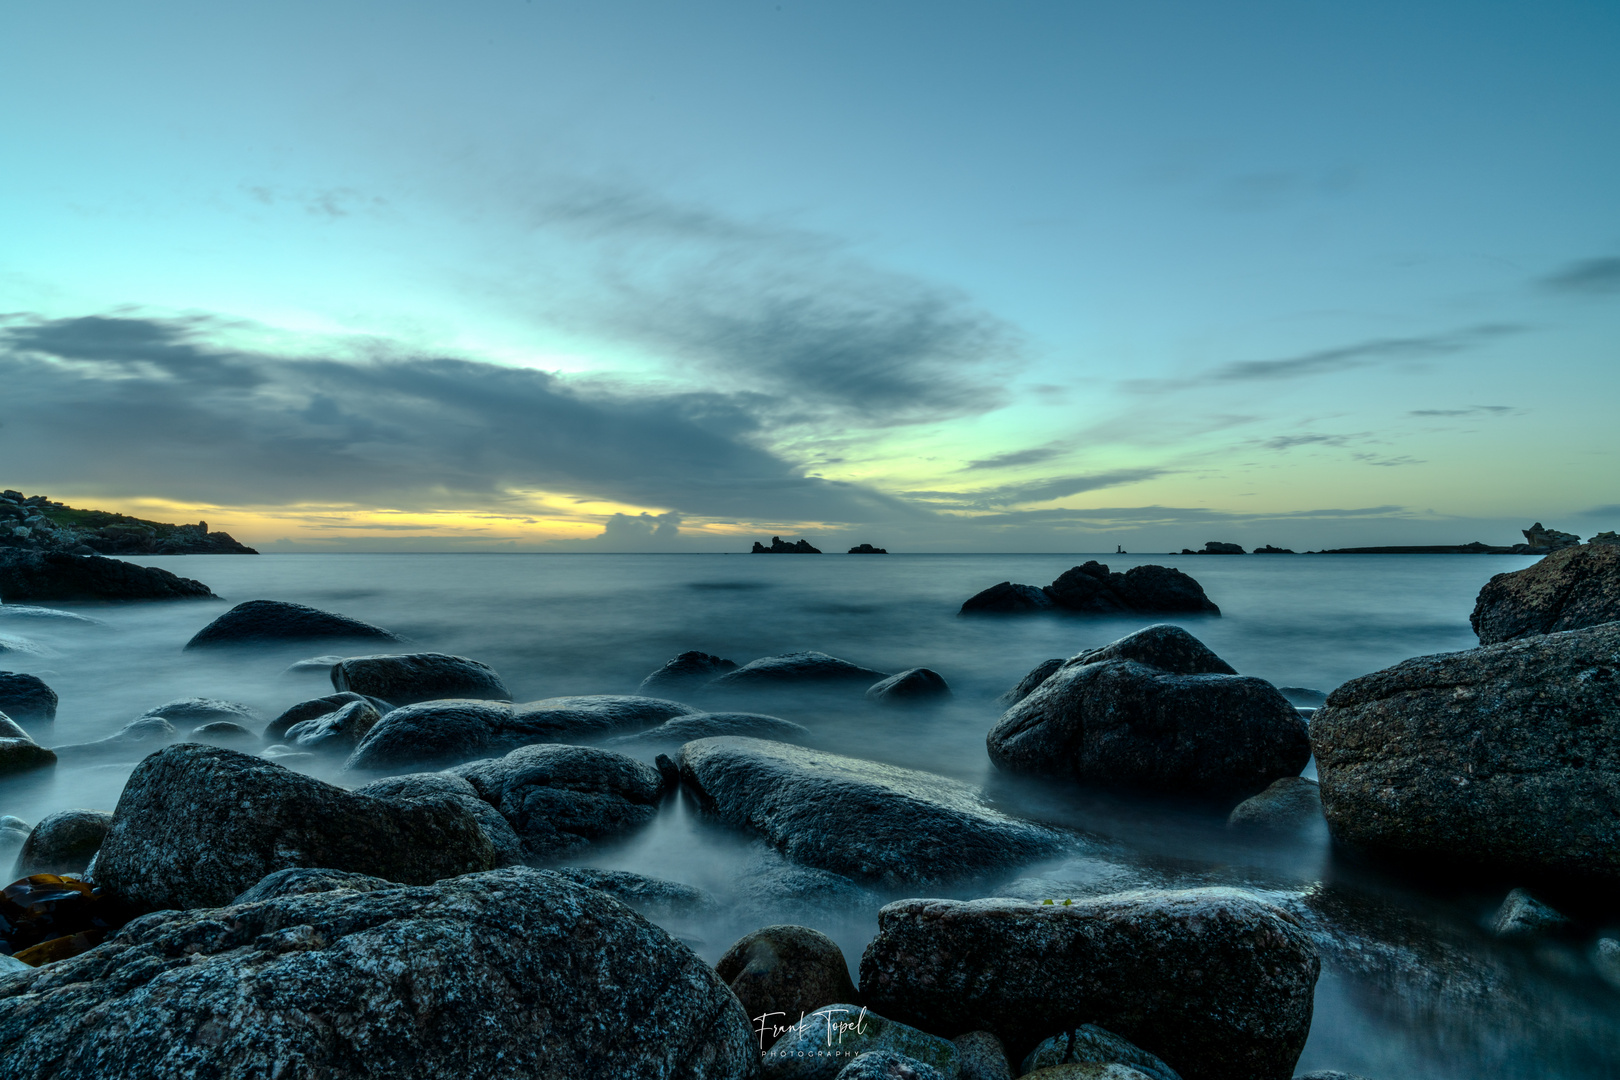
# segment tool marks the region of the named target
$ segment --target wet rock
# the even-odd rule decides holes
[[[370,701],[360,700],[346,703],[331,713],[297,722],[286,730],[284,737],[293,746],[318,752],[349,754],[380,719],[383,715]]]
[[[1231,668],[1178,626],[1154,626],[1070,660],[1003,715],[986,738],[992,763],[1009,772],[1072,778],[1086,785],[1218,798],[1241,798],[1257,793],[1279,778],[1298,775],[1311,756],[1306,725],[1287,701],[1265,680],[1231,673]]]
[[[110,558],[0,547],[0,601],[7,604],[31,601],[217,599],[210,589],[198,581],[180,577],[161,569],[145,567]]]
[[[836,1080],[947,1080],[947,1075],[934,1067],[906,1055],[886,1050],[863,1052],[836,1074]]]
[[[1108,614],[1129,612],[1219,614],[1219,608],[1210,600],[1196,580],[1177,569],[1155,565],[1136,566],[1123,573],[1111,572],[1107,566],[1093,560],[1071,569],[1058,577],[1045,591],[1056,605],[1067,610],[1091,614]]]
[[[758,1033],[761,1049],[769,1048],[786,1029],[823,1006],[858,1000],[843,952],[830,937],[803,926],[773,925],[751,932],[734,943],[714,966],[737,996]]]
[[[726,822],[759,832],[789,860],[855,878],[893,883],[939,881],[1002,868],[1055,854],[1068,844],[1067,838],[1054,830],[1004,816],[984,804],[977,789],[945,777],[756,739],[722,737],[693,741],[682,748],[678,760],[683,779],[709,813]]]
[[[674,718],[654,728],[608,740],[606,746],[627,752],[649,748],[674,748],[696,739],[726,735],[747,736],[800,744],[810,739],[811,731],[803,725],[776,717],[757,713],[698,713]]]
[[[1244,892],[1223,889],[1125,892],[1056,906],[1005,900],[904,900],[886,906],[879,915],[879,932],[862,959],[860,984],[868,1005],[888,1016],[934,1031],[989,1029],[1014,1053],[1025,1054],[1047,1035],[1088,1023],[1098,1023],[1158,1057],[1188,1080],[1287,1080],[1309,1033],[1314,987],[1321,966],[1316,949],[1293,916]]]
[[[328,654],[298,660],[287,667],[282,674],[287,675],[316,674],[329,675],[331,667],[345,659],[342,655]]]
[[[353,892],[368,892],[397,887],[398,883],[367,875],[329,868],[290,867],[272,872],[230,901],[231,906],[252,903],[279,898],[342,890]]]
[[[714,896],[706,891],[683,883],[649,877],[631,872],[590,867],[558,867],[553,872],[583,886],[607,893],[653,921],[670,918],[689,918],[711,914],[718,910],[718,903]]]
[[[273,1062],[288,1062],[286,1075],[411,1077],[415,1080],[465,1080],[469,1078],[658,1076],[700,1078],[757,1077],[757,1055],[743,1010],[712,970],[686,947],[610,898],[543,871],[515,868],[416,887],[328,891],[275,898],[222,910],[165,911],[138,920],[91,952],[0,984],[0,1073],[13,1080],[74,1076],[161,1078],[270,1075]]]
[[[31,831],[11,872],[12,879],[38,874],[82,874],[100,847],[111,824],[112,815],[103,811],[83,809],[73,809],[52,813],[40,821]]]
[[[1280,686],[1277,690],[1297,708],[1301,707],[1316,708],[1326,703],[1327,692],[1311,688],[1292,686]]]
[[[687,692],[730,670],[734,670],[738,665],[733,661],[698,651],[688,651],[680,654],[643,679],[639,687],[639,693],[654,696]]]
[[[353,794],[394,802],[437,801],[447,798],[463,806],[477,821],[494,851],[494,867],[520,865],[527,861],[528,855],[522,840],[498,810],[483,799],[477,790],[464,777],[438,772],[408,774],[381,779],[354,789]]]
[[[1053,610],[1054,606],[1052,599],[1040,587],[1004,581],[979,592],[962,604],[958,614],[1012,614]]]
[[[55,720],[59,696],[37,675],[0,671],[0,712],[23,724],[51,723]]]
[[[936,700],[950,696],[949,686],[939,674],[927,668],[913,668],[893,675],[869,687],[865,695],[867,700],[890,705],[912,704]]]
[[[848,549],[848,554],[888,554],[887,549],[876,547],[869,543],[862,543]]]
[[[761,1057],[762,1080],[831,1080],[860,1055],[877,1051],[889,1051],[933,1067],[952,1080],[960,1075],[960,1059],[955,1046],[948,1040],[887,1019],[850,1002],[824,1006],[793,1025]]]
[[[1525,538],[1525,547],[1542,551],[1556,551],[1580,545],[1579,535],[1546,528],[1539,522],[1535,522],[1529,529],[1520,531]]]
[[[186,644],[185,649],[257,644],[325,638],[376,639],[398,642],[404,640],[386,629],[342,615],[294,603],[270,600],[254,600],[237,605],[202,628]]]
[[[215,721],[195,727],[191,730],[187,741],[232,747],[245,750],[260,745],[260,736],[251,730],[239,724],[227,721]]]
[[[759,658],[711,680],[706,687],[711,690],[793,688],[808,684],[844,684],[855,683],[865,686],[887,677],[886,673],[862,667],[822,652],[811,650]]]
[[[0,954],[0,982],[8,976],[14,974],[31,972],[33,967],[6,954]]]
[[[1594,969],[1603,980],[1616,990],[1620,990],[1620,941],[1613,938],[1600,938],[1594,946],[1591,957]]]
[[[1548,633],[1585,628],[1620,620],[1620,545],[1586,545],[1561,549],[1520,571],[1495,575],[1481,590],[1469,620],[1483,646]]]
[[[160,750],[138,764],[125,786],[97,860],[97,882],[141,909],[208,907],[223,904],[271,872],[286,867],[332,867],[414,884],[492,867],[493,847],[469,809],[451,797],[393,801],[357,795],[255,757],[220,748],[182,744]]]
[[[448,766],[471,760],[499,756],[526,744],[593,742],[653,726],[673,717],[692,714],[696,711],[680,703],[636,696],[601,695],[552,698],[514,706],[498,701],[439,701],[419,703],[389,712],[366,734],[344,765],[346,770],[389,771]]]
[[[997,704],[1004,709],[1022,700],[1043,683],[1065,663],[1064,658],[1053,658],[1042,662],[1030,671],[1020,682],[997,699]]]
[[[221,699],[203,698],[187,698],[174,700],[147,710],[142,717],[160,717],[178,726],[182,725],[189,726],[217,721],[226,721],[245,726],[257,726],[263,720],[254,710],[245,704]]]
[[[106,932],[124,925],[135,913],[118,899],[77,878],[46,874],[36,874],[14,881],[0,891],[0,952],[17,955],[58,939],[77,937],[74,946],[90,947],[99,942]],[[46,957],[32,958],[23,954],[23,961],[35,964]]]
[[[1620,880],[1620,844],[1612,809],[1620,799],[1620,623],[1412,659],[1337,687],[1310,724],[1325,815],[1335,838],[1373,853],[1538,872],[1548,870]]]
[[[89,743],[69,744],[54,748],[56,754],[64,760],[79,762],[111,759],[136,760],[179,738],[176,727],[166,719],[159,716],[145,716],[132,721],[107,738]]]
[[[1492,932],[1500,938],[1528,938],[1557,933],[1567,929],[1572,925],[1572,920],[1533,896],[1527,889],[1515,888],[1507,896],[1492,919]]]
[[[1317,781],[1297,776],[1279,779],[1260,793],[1240,803],[1229,815],[1227,823],[1231,828],[1279,833],[1303,834],[1325,827],[1320,789]]]
[[[22,619],[47,620],[56,623],[74,623],[102,627],[108,626],[104,621],[77,613],[37,606],[10,604],[0,604],[0,619]],[[1593,542],[1598,542],[1595,537]]]
[[[1178,1074],[1160,1059],[1108,1030],[1093,1024],[1087,1024],[1044,1040],[1022,1061],[1022,1074],[1029,1074],[1041,1069],[1067,1065],[1105,1065],[1114,1064],[1126,1066],[1153,1080],[1180,1080]]]
[[[393,706],[385,701],[350,692],[341,692],[303,701],[288,709],[267,725],[261,736],[266,743],[282,742],[290,728],[303,721],[320,718],[337,711],[351,702],[370,702],[381,715],[393,711]]]
[[[1603,544],[1620,545],[1620,534],[1612,530],[1598,533],[1588,538],[1587,544]]]
[[[603,841],[620,839],[652,822],[664,791],[663,779],[656,769],[625,755],[602,749],[569,745],[544,744],[521,747],[500,758],[463,765],[450,771],[468,781],[482,799],[497,809],[522,840],[529,860],[551,860]]]
[[[335,690],[350,691],[402,705],[448,699],[511,700],[511,695],[497,674],[485,664],[464,657],[435,653],[416,653],[353,657],[342,660],[331,668],[331,679]]]
[[[1012,1080],[1013,1074],[1002,1043],[992,1032],[979,1030],[955,1037],[952,1041],[956,1046],[960,1056],[962,1080]]]
[[[54,766],[58,759],[55,751],[40,746],[25,734],[21,736],[4,734],[17,726],[5,716],[5,723],[0,725],[0,777],[15,776]]]

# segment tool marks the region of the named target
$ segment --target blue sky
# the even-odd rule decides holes
[[[1583,535],[1620,526],[1613,419],[1620,374],[1620,9],[1611,4],[560,4],[61,4],[0,13],[0,297],[4,483],[64,499],[210,520],[280,548],[725,548],[764,532],[872,540],[911,550],[1167,550],[1215,539],[1294,546],[1513,539],[1533,518]]]

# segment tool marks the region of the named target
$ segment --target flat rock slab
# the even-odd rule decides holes
[[[1309,1033],[1315,985],[1321,964],[1315,947],[1294,916],[1249,894],[1228,889],[1193,889],[1169,892],[1139,891],[1051,905],[1000,899],[968,901],[914,899],[888,904],[879,915],[879,932],[862,957],[860,985],[868,1006],[884,1015],[932,1031],[952,1034],[983,1028],[997,1035],[1016,1058],[1047,1037],[1086,1024],[1099,1024],[1161,1059],[1187,1080],[1288,1080]]]
[[[349,691],[403,705],[432,700],[469,698],[510,701],[513,697],[494,670],[480,662],[455,655],[436,653],[412,653],[408,654],[385,654],[345,658],[331,668],[331,678],[335,691]]]
[[[29,601],[218,599],[205,584],[166,571],[99,556],[84,556],[17,549],[0,549],[0,601],[8,604]]]
[[[713,970],[685,946],[611,898],[544,871],[514,868],[417,887],[349,888],[280,896],[220,909],[163,912],[135,921],[88,953],[0,981],[0,1075],[16,1080],[78,1076],[122,1080],[198,1080],[206,1076],[412,1077],[416,1080],[516,1080],[534,1077],[639,1077],[693,1080],[758,1077],[758,1056],[744,1011]]]
[[[1373,852],[1507,868],[1561,872],[1620,879],[1620,675],[1620,622],[1420,658],[1342,684],[1310,724],[1325,816],[1336,839]]]
[[[742,737],[718,737],[689,742],[678,755],[682,779],[696,790],[707,812],[728,823],[755,830],[792,861],[858,879],[896,884],[947,880],[1010,867],[1059,853],[1073,842],[1053,829],[1005,816],[983,803],[978,789],[945,777],[769,741]]]
[[[97,883],[142,910],[222,905],[275,869],[298,866],[347,870],[411,884],[423,884],[449,876],[493,867],[494,849],[471,811],[449,796],[397,802],[357,795],[258,758],[227,749],[184,743],[162,749],[141,761],[127,781],[97,859]]]
[[[295,603],[270,600],[254,600],[239,604],[198,631],[186,644],[185,649],[292,641],[300,642],[321,638],[380,639],[399,643],[402,639],[383,628],[342,615]]]
[[[1483,646],[1540,634],[1583,628],[1620,620],[1620,544],[1590,544],[1557,550],[1524,570],[1496,575],[1480,590],[1470,621]]]

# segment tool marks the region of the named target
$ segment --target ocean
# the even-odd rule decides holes
[[[643,677],[683,650],[700,650],[737,661],[813,648],[883,672],[921,666],[940,672],[954,693],[939,707],[888,711],[866,705],[857,693],[729,703],[806,724],[819,748],[981,783],[1005,809],[1063,823],[1094,837],[1125,870],[1117,885],[1232,883],[1340,914],[1322,941],[1327,956],[1311,1037],[1297,1071],[1335,1067],[1385,1080],[1531,1076],[1614,1077],[1620,1056],[1620,998],[1594,977],[1578,943],[1519,947],[1493,940],[1481,923],[1515,882],[1412,882],[1334,849],[1327,838],[1268,843],[1234,837],[1210,808],[1092,797],[993,774],[983,739],[1001,711],[994,700],[1040,661],[1099,646],[1156,620],[1180,623],[1242,673],[1320,691],[1412,656],[1475,646],[1468,619],[1477,591],[1491,576],[1535,561],[1515,556],[821,555],[349,554],[137,558],[210,585],[222,601],[53,606],[101,619],[102,625],[0,616],[0,668],[39,673],[61,696],[57,723],[34,734],[47,746],[101,739],[152,707],[179,697],[221,697],[249,705],[267,721],[297,701],[332,692],[322,673],[287,674],[289,663],[326,647],[182,652],[189,636],[234,604],[255,598],[294,601],[368,620],[412,639],[411,650],[454,652],[492,665],[520,702],[559,695],[633,693]],[[757,841],[704,821],[691,806],[673,799],[644,834],[576,861],[681,881],[712,891],[721,904],[669,927],[711,961],[766,913],[735,884],[772,855]],[[1040,585],[1093,556],[1118,571],[1149,562],[1176,566],[1194,576],[1223,611],[1221,617],[958,617],[962,600],[1002,580]],[[48,780],[0,786],[0,812],[32,821],[72,806],[111,810],[134,762],[58,768]],[[889,893],[769,920],[814,924],[837,938],[854,968]],[[948,895],[1021,895],[1064,887],[1064,867],[1025,867],[1013,880],[974,883]],[[330,764],[310,771],[336,783],[355,783]]]

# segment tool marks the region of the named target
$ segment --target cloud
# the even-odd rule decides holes
[[[1260,442],[1263,448],[1275,450],[1284,450],[1304,445],[1314,445],[1343,446],[1352,439],[1365,438],[1365,433],[1353,436],[1319,433],[1311,433],[1276,437]]]
[[[1209,385],[1290,380],[1369,367],[1385,363],[1433,358],[1459,353],[1523,331],[1525,327],[1509,324],[1484,324],[1446,333],[1419,336],[1375,338],[1351,344],[1273,359],[1232,362],[1186,379],[1130,380],[1123,385],[1136,393],[1159,393]]]
[[[1477,415],[1502,416],[1514,414],[1521,414],[1527,411],[1516,407],[1493,405],[1481,405],[1455,409],[1427,409],[1410,411],[1407,415],[1423,417],[1459,417]]]
[[[1002,453],[987,458],[970,461],[961,471],[997,469],[1043,462],[1061,456],[1068,451],[1068,447],[1058,444]]]
[[[935,505],[983,509],[1012,506],[1069,497],[1089,491],[1137,483],[1166,474],[1167,470],[1149,467],[1117,470],[1102,473],[1056,477],[961,492],[941,491],[915,491],[905,493],[911,498],[926,500]]]
[[[551,374],[450,358],[412,357],[358,361],[242,353],[208,343],[221,328],[205,319],[172,320],[101,316],[58,320],[17,320],[0,332],[0,376],[8,404],[0,422],[0,455],[11,474],[38,483],[83,487],[89,478],[106,490],[235,506],[350,503],[410,509],[444,504],[509,509],[513,490],[560,491],[582,498],[664,508],[683,514],[791,521],[860,522],[928,517],[927,511],[869,488],[805,476],[799,467],[748,441],[761,427],[748,398],[717,394],[641,395],[582,390]]]
[[[851,422],[880,427],[988,412],[1006,402],[1005,377],[1022,357],[1022,337],[1013,326],[980,308],[961,292],[917,276],[874,266],[837,239],[818,233],[735,219],[701,207],[677,204],[637,190],[597,186],[570,189],[535,201],[528,215],[534,228],[577,241],[595,257],[595,276],[588,292],[554,305],[549,316],[567,327],[623,342],[713,383],[774,397],[780,422]]]
[[[679,526],[683,516],[678,512],[673,511],[655,516],[646,512],[633,516],[616,512],[605,522],[603,532],[597,539],[605,545],[617,550],[667,547],[679,537]]]
[[[1541,278],[1539,283],[1546,288],[1561,292],[1594,295],[1620,293],[1620,257],[1610,256],[1584,259],[1573,262],[1553,274]]]

